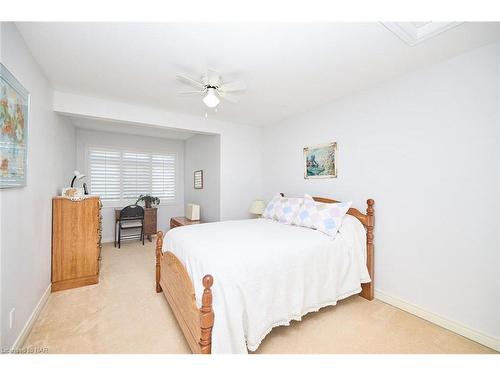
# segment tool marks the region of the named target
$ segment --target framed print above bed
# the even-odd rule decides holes
[[[7,69],[4,65],[0,63],[0,188],[6,188],[21,187],[26,185],[27,163],[27,139],[28,125],[29,103],[30,97],[29,93]]]
[[[304,149],[304,178],[307,179],[330,178],[336,178],[337,176],[336,158],[337,144],[336,142],[326,144],[306,147]]]

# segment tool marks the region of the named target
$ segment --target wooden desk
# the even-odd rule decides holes
[[[194,221],[190,220],[185,217],[172,217],[170,221],[170,229],[172,229],[176,227],[188,225],[193,225],[202,223],[202,221],[198,220]]]
[[[157,234],[157,206],[152,208],[144,208],[144,234],[150,242],[152,241],[151,236]],[[119,221],[120,216],[121,208],[115,208],[115,246],[116,242],[117,226]]]

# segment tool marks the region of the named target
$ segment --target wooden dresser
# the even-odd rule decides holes
[[[74,201],[61,197],[53,197],[52,209],[52,292],[56,291],[84,286],[98,283],[101,257],[101,224],[102,220],[100,199],[96,196],[91,196],[79,201]]]

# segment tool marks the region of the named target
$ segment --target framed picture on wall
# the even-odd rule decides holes
[[[199,171],[194,171],[194,189],[203,189],[203,170],[197,170]]]
[[[337,143],[333,142],[328,144],[306,147],[303,149],[304,153],[304,178],[307,179],[332,178],[337,178],[337,172],[336,161]]]
[[[26,185],[27,166],[27,144],[28,122],[30,94],[7,69],[4,65],[0,63],[0,188],[8,188],[21,187]]]

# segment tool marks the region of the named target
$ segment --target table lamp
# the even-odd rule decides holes
[[[75,181],[79,181],[85,178],[86,176],[83,174],[82,174],[77,170],[74,171],[74,176],[71,182],[71,188],[74,188],[74,185]],[[78,188],[79,194],[81,195],[82,193],[86,195],[88,195],[87,187],[85,183],[83,183],[83,188]]]
[[[260,199],[256,199],[252,204],[249,211],[252,214],[260,216],[264,211],[266,206],[264,201]]]
[[[71,182],[71,187],[74,187],[74,183],[76,180],[80,180],[86,177],[85,176],[85,175],[80,173],[78,170],[75,170],[74,172],[74,176]]]

